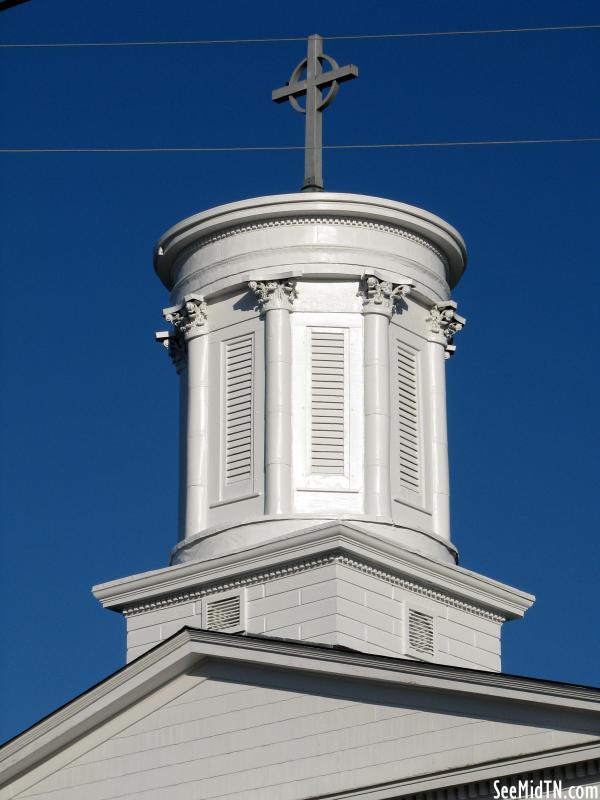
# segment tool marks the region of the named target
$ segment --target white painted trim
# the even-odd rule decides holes
[[[560,684],[519,677],[408,660],[371,656],[261,637],[249,637],[185,628],[6,744],[0,756],[0,780],[5,782],[57,751],[141,698],[205,659],[215,659],[337,676],[353,680],[363,680],[421,689],[516,701],[544,706],[555,710],[557,729],[561,725],[558,716],[562,710],[569,713],[576,709],[600,715],[600,689]],[[600,755],[600,742],[587,746],[589,751]]]
[[[520,618],[534,601],[534,596],[460,567],[431,560],[405,549],[400,549],[391,542],[362,529],[358,523],[333,521],[315,525],[295,535],[287,535],[256,547],[203,562],[191,562],[136,575],[94,587],[92,592],[104,607],[120,610],[172,594],[183,595],[203,586],[210,585],[231,588],[244,577],[263,570],[272,571],[273,575],[282,574],[283,565],[337,552],[366,565],[378,575],[403,579],[415,587],[422,586],[443,602],[444,597],[458,598],[462,603],[483,608],[503,618]]]

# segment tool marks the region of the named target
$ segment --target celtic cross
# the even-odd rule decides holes
[[[306,115],[305,126],[305,170],[302,191],[323,191],[322,160],[322,112],[333,100],[339,89],[339,83],[358,77],[358,67],[351,65],[340,67],[334,59],[323,53],[323,38],[315,34],[309,37],[307,57],[298,64],[286,85],[272,92],[272,100],[277,103],[289,101],[295,110]],[[297,97],[306,97],[305,106],[301,107]],[[325,64],[329,65],[330,69],[322,70]],[[323,90],[329,88],[324,96]]]

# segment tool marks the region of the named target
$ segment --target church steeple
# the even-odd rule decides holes
[[[458,567],[450,530],[445,381],[445,365],[464,322],[449,294],[465,268],[465,246],[456,229],[426,211],[385,199],[333,193],[302,193],[253,199],[215,208],[180,222],[162,237],[155,253],[155,267],[171,298],[164,315],[173,330],[157,335],[168,347],[180,375],[181,449],[180,537],[167,568],[95,588],[100,601],[127,616],[130,659],[184,625],[328,643],[362,651],[500,670],[500,626],[505,620],[520,617],[534,598]]]
[[[171,296],[163,317],[173,327],[157,334],[175,362],[180,384],[180,488],[179,541],[171,553],[171,567],[94,588],[103,605],[121,612],[127,617],[129,659],[185,626],[325,643],[364,652],[500,670],[500,632],[503,621],[521,617],[533,601],[530,595],[460,568],[450,528],[445,363],[455,350],[454,337],[466,323],[450,296],[466,266],[466,249],[460,234],[446,222],[424,210],[382,198],[322,191],[322,112],[337,93],[339,83],[357,76],[356,66],[341,67],[323,52],[321,36],[309,38],[307,57],[297,66],[286,86],[273,92],[275,102],[287,100],[306,115],[305,179],[302,193],[260,197],[210,209],[178,223],[161,238],[155,252],[155,269]]]

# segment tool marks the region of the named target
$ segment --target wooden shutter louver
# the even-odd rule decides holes
[[[419,408],[417,362],[417,354],[397,341],[397,392],[399,467],[399,480],[402,487],[416,493],[421,492],[420,448],[419,433]]]
[[[345,332],[323,329],[311,329],[310,352],[311,369],[310,373],[311,391],[310,465],[312,473],[345,474],[345,402]]]
[[[253,398],[254,344],[253,336],[249,335],[225,342],[225,457],[224,461],[225,483],[228,485],[250,480],[252,476],[253,464]]]
[[[417,653],[432,656],[434,655],[434,640],[433,617],[419,611],[412,609],[408,609],[408,642],[409,648]]]

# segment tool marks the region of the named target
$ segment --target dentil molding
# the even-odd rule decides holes
[[[332,552],[321,556],[280,565],[273,568],[239,576],[234,576],[229,580],[221,581],[185,591],[165,595],[125,607],[120,609],[123,616],[127,617],[141,614],[161,608],[180,604],[199,599],[205,596],[274,580],[332,564],[339,564],[419,595],[497,623],[504,623],[507,617],[491,612],[484,608],[462,600],[426,585],[397,575],[390,571],[381,569],[365,561],[350,557],[342,552]]]
[[[447,274],[449,267],[448,260],[444,254],[427,239],[397,225],[382,223],[350,217],[324,216],[296,216],[277,218],[225,228],[215,233],[200,238],[179,253],[173,266],[174,272],[180,264],[196,252],[211,244],[230,237],[250,232],[271,228],[320,224],[362,228],[391,234],[406,239],[422,246],[434,254],[443,264]]]

